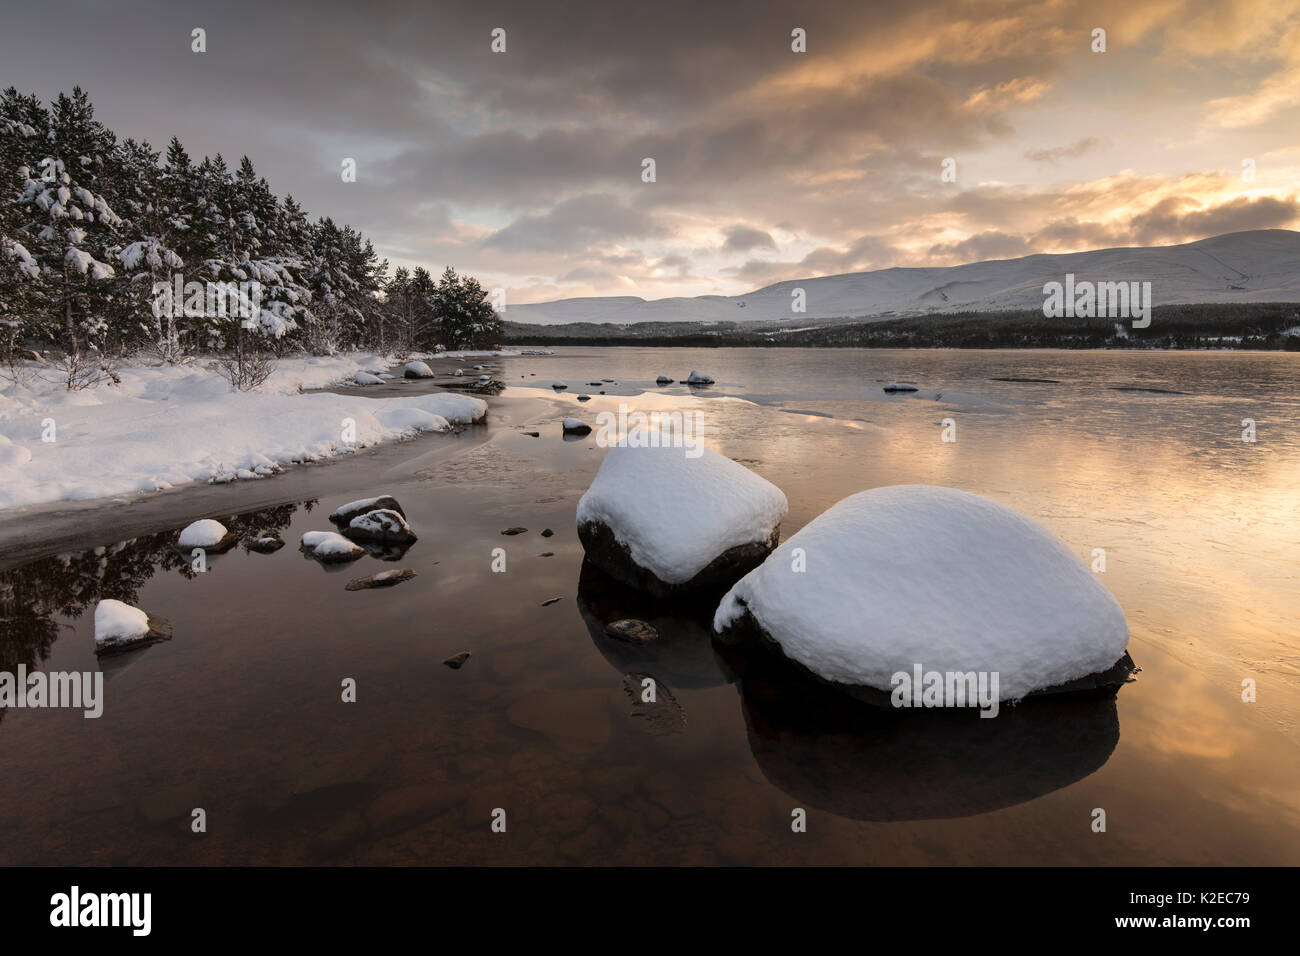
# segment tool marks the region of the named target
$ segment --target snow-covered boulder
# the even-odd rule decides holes
[[[386,494],[357,500],[343,505],[329,515],[329,521],[345,526],[349,525],[354,519],[364,514],[375,511],[384,510],[393,511],[404,518],[406,514],[396,499],[390,495]]]
[[[33,458],[30,450],[24,446],[14,444],[6,437],[0,434],[0,468],[23,466]]]
[[[383,384],[383,379],[372,373],[364,371],[357,371],[354,376],[354,383],[362,386],[377,385]]]
[[[94,635],[97,653],[122,649],[134,645],[170,638],[170,626],[163,619],[155,617],[138,608],[114,599],[105,599],[98,602],[94,616]]]
[[[696,385],[710,385],[715,383],[714,378],[707,374],[693,370],[685,380],[687,384]]]
[[[611,448],[577,509],[578,533],[590,561],[615,578],[662,596],[678,591],[726,585],[759,563],[776,545],[789,504],[780,489],[739,464],[707,448],[641,447],[618,446]]]
[[[303,533],[299,549],[324,563],[339,563],[358,559],[366,553],[365,549],[340,534],[333,532],[312,531]]]
[[[217,552],[227,550],[238,540],[238,536],[231,532],[221,523],[213,519],[204,519],[194,522],[185,527],[178,536],[177,545],[182,550],[190,550],[196,548]]]
[[[430,378],[434,377],[434,373],[430,367],[425,363],[420,361],[410,361],[404,365],[403,374],[405,378]]]
[[[350,538],[384,543],[401,544],[413,543],[417,538],[402,514],[395,510],[383,509],[376,509],[357,516],[348,523],[346,533]]]
[[[997,673],[999,700],[1013,700],[1078,680],[1092,687],[1121,683],[1133,668],[1126,654],[1128,627],[1121,606],[1078,557],[1044,527],[1024,515],[986,498],[947,488],[913,485],[877,488],[845,498],[808,524],[733,587],[716,610],[714,630],[733,636],[755,631],[816,677],[854,691],[856,696],[888,705],[896,673]]]
[[[562,429],[565,434],[582,435],[589,434],[592,430],[591,426],[577,418],[567,417],[562,422]]]

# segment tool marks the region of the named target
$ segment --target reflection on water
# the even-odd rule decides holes
[[[776,667],[773,662],[750,656],[734,659],[750,748],[765,777],[805,807],[813,807],[855,820],[896,821],[968,817],[1026,802],[1070,785],[1097,771],[1110,757],[1120,737],[1115,691],[1092,695],[1070,695],[1028,700],[1003,710],[996,719],[980,718],[976,710],[927,710],[904,713],[865,706],[833,694],[818,693]]]
[[[120,658],[99,721],[68,712],[8,711],[0,725],[0,863],[1110,863],[1300,863],[1300,553],[1294,531],[1300,524],[1300,364],[1294,356],[834,352],[622,349],[503,359],[503,381],[616,378],[609,388],[641,393],[639,381],[698,367],[719,379],[706,393],[636,400],[639,409],[682,400],[705,413],[713,445],[784,489],[791,504],[786,537],[845,495],[886,483],[935,482],[990,496],[1041,520],[1085,561],[1104,547],[1107,585],[1125,609],[1142,678],[1113,697],[1028,702],[988,721],[971,714],[883,713],[821,694],[710,638],[711,607],[653,602],[584,566],[573,510],[604,455],[592,437],[563,440],[559,420],[616,409],[623,396],[549,396],[543,418],[486,425],[490,439],[426,461],[397,480],[381,465],[313,511],[314,501],[218,519],[242,535],[280,534],[290,545],[275,554],[228,551],[198,575],[174,544],[179,527],[208,514],[177,514],[174,528],[105,547],[90,525],[83,549],[0,572],[0,669],[93,670],[93,603],[115,597],[170,620],[175,639]],[[394,566],[381,548],[336,571],[301,557],[294,546],[301,532],[332,529],[324,515],[345,501],[386,492],[399,498],[420,540],[399,558],[418,577],[387,590],[346,592],[346,581]],[[670,734],[649,733],[624,691],[624,677],[647,673],[669,689],[684,719]],[[651,622],[661,639],[644,647],[610,638],[604,626],[627,616]],[[187,823],[197,805],[222,824],[195,841]],[[486,822],[497,805],[511,812],[510,838],[493,837]],[[887,398],[878,385],[898,378],[918,381],[918,395]],[[1241,418],[1259,421],[1260,443],[1240,442]],[[809,832],[790,833],[791,808],[809,810]],[[339,681],[357,680],[358,704],[340,703]],[[1107,809],[1109,832],[1091,832],[1091,809]],[[1239,699],[1247,675],[1261,688],[1256,705]],[[942,419],[956,419],[958,442],[940,442]],[[456,672],[440,662],[463,649],[473,656]],[[508,552],[508,573],[491,571],[496,547]]]
[[[137,606],[142,587],[158,572],[177,572],[184,580],[196,577],[190,554],[176,546],[179,528],[88,550],[55,555],[0,573],[0,671],[15,672],[20,663],[29,671],[41,667],[59,633],[59,618],[77,619],[103,599],[113,599]],[[287,527],[298,505],[288,504],[218,519],[242,539],[274,534]],[[149,644],[129,652],[100,657],[98,662],[107,675],[128,666]],[[213,565],[224,557],[210,552],[206,560]],[[301,504],[309,512],[317,503],[313,500]],[[7,710],[0,707],[0,720]]]

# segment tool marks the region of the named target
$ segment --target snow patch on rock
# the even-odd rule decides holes
[[[1058,538],[1032,519],[986,498],[952,489],[914,485],[877,488],[845,498],[808,524],[733,587],[716,611],[714,626],[719,632],[749,613],[788,656],[824,679],[889,692],[893,673],[912,671],[915,665],[942,672],[997,671],[1001,699],[1008,700],[1110,668],[1125,652],[1129,628],[1117,600]],[[796,549],[801,549],[806,570],[797,572]]]
[[[688,457],[684,448],[618,446],[611,448],[577,509],[577,525],[604,523],[627,550],[635,563],[670,585],[687,582],[728,549],[767,541],[788,512],[788,502],[781,490],[752,471],[703,446],[699,457]]]

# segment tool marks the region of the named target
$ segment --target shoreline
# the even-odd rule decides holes
[[[197,480],[159,491],[39,504],[0,511],[0,570],[7,570],[52,554],[91,535],[103,546],[131,537],[162,531],[209,514],[232,514],[329,495],[354,486],[362,474],[372,476],[379,467],[385,479],[396,481],[409,478],[432,461],[463,454],[493,440],[497,429],[518,426],[545,413],[544,398],[484,396],[490,407],[484,420],[450,433],[425,432],[408,439],[380,442],[347,454],[286,467],[282,473],[259,480],[212,484]],[[414,453],[413,446],[427,445]]]

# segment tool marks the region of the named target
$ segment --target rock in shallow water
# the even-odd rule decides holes
[[[358,559],[366,554],[366,549],[335,532],[312,531],[304,533],[300,542],[300,550],[323,563],[342,563]]]
[[[384,510],[394,511],[401,516],[406,517],[402,507],[394,497],[386,494],[358,500],[343,505],[328,516],[330,521],[346,527],[354,519],[362,515],[373,511]]]
[[[226,551],[238,541],[238,536],[231,532],[221,523],[212,519],[203,519],[192,523],[182,530],[178,537],[177,546],[184,551],[199,548],[215,553]]]
[[[171,625],[165,620],[118,600],[104,599],[97,604],[94,616],[96,654],[115,653],[172,638]]]
[[[613,638],[630,643],[641,645],[648,644],[660,638],[658,632],[649,622],[636,619],[622,619],[611,622],[604,627],[604,633]]]
[[[789,508],[783,492],[757,474],[701,445],[694,449],[666,447],[650,448],[618,446],[611,448],[577,510],[578,533],[590,561],[616,579],[663,597],[679,591],[725,586],[761,562],[779,540],[780,523]]]
[[[416,572],[410,569],[392,569],[362,578],[352,580],[346,585],[345,590],[352,591],[390,587],[416,577]]]
[[[409,544],[418,539],[403,516],[395,510],[379,509],[357,516],[350,521],[345,532],[350,538],[387,544]]]
[[[463,651],[444,660],[442,663],[446,666],[454,670],[460,669],[463,665],[471,656],[471,652]]]
[[[735,586],[720,603],[713,626],[725,636],[755,633],[813,676],[888,704],[899,674],[997,674],[997,699],[1014,700],[1076,681],[1097,686],[1125,680],[1132,669],[1123,667],[1129,630],[1119,604],[1076,555],[1041,525],[1005,506],[973,494],[930,486],[894,486],[863,492],[843,500],[803,528]]]
[[[279,536],[263,536],[259,537],[252,537],[244,539],[244,546],[248,551],[266,554],[273,553],[283,547],[285,543]]]

